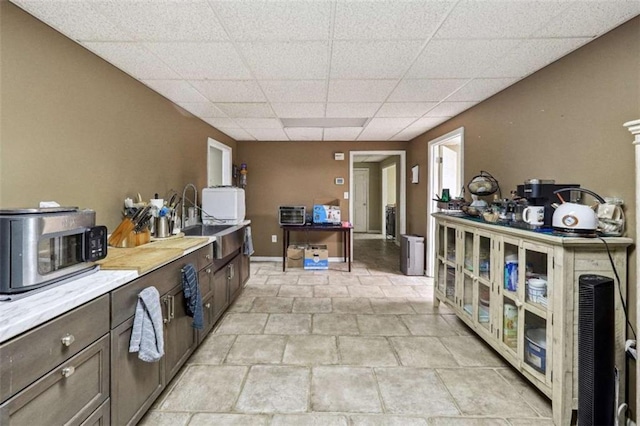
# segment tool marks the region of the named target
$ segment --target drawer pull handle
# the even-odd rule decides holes
[[[75,368],[72,366],[68,366],[70,367],[63,368],[62,371],[62,375],[67,378],[74,374],[75,372]]]
[[[71,334],[65,334],[61,339],[61,341],[63,345],[68,347],[75,341],[75,337]]]
[[[207,254],[206,256],[205,254],[205,259],[207,260],[211,260],[212,258],[213,257],[209,254]]]
[[[211,272],[211,268],[207,268],[206,271],[207,274],[210,274]]]
[[[205,303],[205,308],[208,309],[212,308],[211,307],[211,303],[207,303],[206,305]]]
[[[523,306],[523,304],[520,300],[516,298],[515,301],[515,305],[519,308]]]

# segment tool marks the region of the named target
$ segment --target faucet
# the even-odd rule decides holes
[[[187,220],[187,213],[185,209],[186,192],[189,188],[193,188],[194,194],[194,200],[192,203],[195,210],[197,211],[198,207],[197,208],[198,194],[197,189],[195,185],[189,182],[184,188],[182,194],[182,202],[181,206],[182,216],[182,228],[187,226],[186,218]],[[191,223],[188,225],[193,225],[196,223],[192,224]],[[197,224],[197,219],[196,222]]]

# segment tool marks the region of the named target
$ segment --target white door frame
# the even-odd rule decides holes
[[[221,166],[221,171],[222,185],[227,186],[232,185],[232,148],[214,139],[209,137],[207,143],[207,186],[209,187],[213,186],[213,178],[211,175],[212,166]],[[211,150],[216,150],[221,152],[221,164],[213,164],[213,159],[210,154]]]
[[[354,159],[356,156],[377,155],[400,156],[400,193],[396,195],[397,204],[396,215],[396,219],[399,224],[399,234],[406,234],[406,151],[394,150],[388,151],[351,151],[349,155],[349,193],[346,195],[350,196],[353,192],[353,177]],[[353,203],[349,202],[349,217],[353,219]],[[396,235],[396,244],[399,245],[399,235]]]
[[[387,188],[388,184],[388,175],[385,171],[395,166],[391,165],[381,168],[382,180],[382,213],[381,211],[382,217],[382,234],[385,240],[387,236],[386,223],[386,208],[388,196],[388,192]],[[398,239],[396,235],[396,240]]]
[[[367,168],[354,168],[354,176],[356,171],[366,172],[367,192],[365,195],[365,201],[366,199],[365,207],[366,205],[365,212],[365,222],[364,226],[365,230],[365,233],[369,232],[369,194],[370,174],[370,170]],[[356,219],[354,214],[352,222]],[[355,223],[354,225],[354,233],[355,231]],[[355,203],[355,197],[354,200]]]
[[[453,139],[460,138],[460,152],[458,158],[458,173],[460,182],[464,183],[464,127],[461,127],[448,133],[429,142],[428,141],[427,162],[429,170],[429,178],[427,186],[428,190],[427,199],[427,228],[426,232],[427,238],[427,276],[433,276],[434,272],[434,258],[433,254],[435,249],[435,219],[430,215],[437,211],[437,204],[434,200],[436,194],[433,192],[433,184],[436,179],[436,174],[438,170],[434,160],[437,149],[442,145],[448,145]]]

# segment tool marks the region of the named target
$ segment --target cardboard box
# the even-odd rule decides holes
[[[313,223],[318,224],[328,224],[337,225],[341,223],[341,208],[343,207],[343,203],[340,199],[319,198],[314,200],[313,209]]]
[[[289,245],[287,249],[286,268],[303,268],[305,252],[306,245]]]
[[[326,245],[309,245],[304,251],[304,269],[320,270],[324,269],[328,269],[328,250]]]

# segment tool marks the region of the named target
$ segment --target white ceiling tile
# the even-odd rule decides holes
[[[235,128],[216,128],[220,131],[226,134],[232,138],[237,141],[252,141],[257,139],[243,129]]]
[[[287,135],[283,129],[267,128],[247,128],[245,130],[258,140],[267,141],[288,141],[289,139]]]
[[[414,118],[372,118],[369,122],[366,129],[396,129],[397,132],[399,128],[402,129],[409,125],[417,119]]]
[[[395,134],[399,133],[400,129],[378,128],[372,128],[366,127],[358,137],[357,140],[361,141],[366,140],[378,140],[385,141],[391,139]]]
[[[426,114],[426,117],[451,117],[456,115],[474,106],[478,102],[443,102],[431,110]]]
[[[413,139],[418,136],[419,136],[425,132],[423,130],[407,128],[391,138],[391,140],[396,141],[408,141]]]
[[[408,130],[412,130],[424,132],[446,121],[452,117],[424,117],[417,120],[405,129]]]
[[[400,81],[398,86],[389,97],[389,102],[439,102],[457,90],[469,81],[468,79],[408,79]]]
[[[383,104],[376,114],[376,117],[413,117],[417,118],[422,116],[429,110],[436,106],[438,102],[423,102],[387,103],[389,102]]]
[[[234,119],[226,118],[203,118],[204,121],[215,127],[219,129],[221,128],[232,129],[238,129],[242,127],[236,123]]]
[[[134,40],[131,36],[94,9],[88,1],[66,1],[62,3],[58,1],[44,0],[14,0],[13,2],[39,19],[76,41],[125,41]]]
[[[546,22],[561,12],[564,6],[557,0],[534,1],[476,0],[463,0],[456,6],[436,33],[436,38],[478,39],[487,38],[525,38]]]
[[[327,85],[326,80],[266,80],[259,82],[267,98],[272,102],[325,102],[327,95]]]
[[[588,38],[570,38],[568,39],[539,39],[525,40],[514,50],[500,60],[485,68],[482,72],[478,73],[478,77],[523,77],[533,73],[591,40]]]
[[[493,39],[491,40],[431,40],[420,56],[416,61],[407,74],[407,78],[472,78],[489,65],[497,62],[497,60],[519,44],[520,40],[506,39]]]
[[[474,79],[445,100],[449,101],[481,101],[486,99],[498,92],[518,81],[518,78],[499,78],[495,79]]]
[[[396,80],[331,80],[329,84],[329,91],[328,102],[382,102],[387,98],[397,82]]]
[[[248,129],[254,128],[267,129],[282,129],[282,124],[280,120],[276,118],[238,118],[234,120],[243,128]]]
[[[590,0],[571,2],[568,8],[546,25],[534,33],[534,37],[597,37],[640,13],[640,1],[632,0],[614,0],[598,1]]]
[[[380,106],[380,102],[376,102],[374,103],[328,103],[326,107],[326,117],[337,118],[358,118],[373,117]]]
[[[333,41],[330,77],[334,79],[375,79],[400,78],[418,54],[423,43],[422,41]]]
[[[134,43],[120,42],[83,42],[82,45],[104,59],[122,70],[137,79],[177,79],[180,77],[150,51]]]
[[[328,141],[352,141],[356,140],[357,136],[361,133],[363,129],[359,127],[351,127],[347,128],[324,128],[323,140]]]
[[[434,32],[454,2],[450,1],[403,1],[395,2],[387,1],[383,2],[379,1],[339,1],[336,6],[334,38],[339,39],[426,39]]]
[[[325,104],[321,103],[272,103],[271,105],[277,116],[281,118],[316,118],[325,116]]]
[[[323,138],[323,128],[286,128],[284,129],[290,140],[301,141],[321,141]]]
[[[223,112],[210,102],[177,102],[177,104],[186,110],[198,117],[204,118],[211,117],[226,117],[225,113]]]
[[[155,91],[166,97],[174,102],[207,102],[208,100],[190,84],[183,80],[143,80],[144,85],[145,84]]]
[[[264,118],[275,117],[273,112],[268,103],[216,103],[216,106],[230,117],[235,118],[247,117],[250,118]]]
[[[248,79],[252,76],[247,68],[231,43],[227,42],[197,42],[191,43],[174,42],[170,43],[145,43],[145,45],[182,77],[186,79]]]
[[[258,84],[253,80],[239,80],[235,81],[229,80],[194,80],[190,83],[210,100],[214,102],[264,102],[266,100]]]
[[[109,19],[141,41],[199,41],[222,40],[229,39],[209,5],[205,0],[198,1],[194,0],[185,1],[165,0],[109,1],[99,0],[93,3],[96,8]]]
[[[210,1],[211,5],[225,24],[232,39],[241,41],[250,40],[264,41],[269,40],[328,40],[331,20],[331,2],[303,1],[286,1],[282,2],[268,1],[249,1],[245,2],[235,1]]]
[[[297,42],[261,42],[239,43],[239,51],[243,54],[257,79],[327,79],[328,67],[328,41],[315,41],[305,42],[299,41]]]

